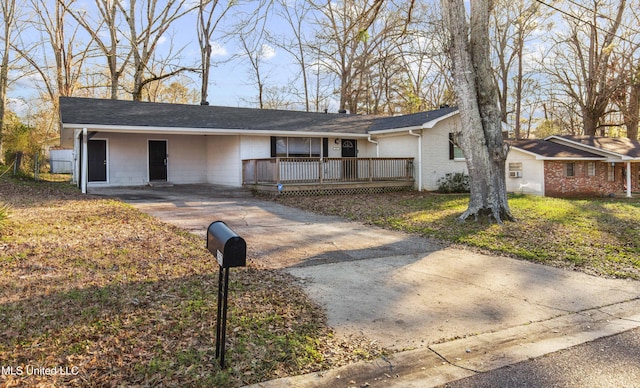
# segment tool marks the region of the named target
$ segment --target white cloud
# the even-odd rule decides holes
[[[8,109],[12,111],[17,115],[21,117],[23,117],[27,115],[29,111],[29,105],[26,103],[24,99],[18,98],[8,98],[7,101],[7,105]]]
[[[262,59],[268,60],[276,56],[276,53],[275,48],[269,45],[265,44],[263,44],[261,48],[261,55]]]
[[[158,39],[158,44],[161,45],[167,41],[167,39],[164,35],[162,36]]]
[[[212,57],[217,57],[215,56],[221,57],[225,56],[228,54],[227,49],[223,46],[216,42],[211,42],[212,51],[211,54]]]

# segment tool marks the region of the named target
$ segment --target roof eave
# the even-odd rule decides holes
[[[86,128],[90,131],[118,133],[145,133],[162,134],[201,135],[233,135],[286,136],[325,137],[342,137],[347,136],[357,138],[367,138],[368,134],[364,133],[336,132],[310,131],[289,131],[267,130],[244,129],[212,128],[169,127],[133,126],[114,125],[82,124],[64,123],[62,129],[79,129]]]
[[[440,122],[454,116],[458,114],[459,112],[458,110],[454,110],[454,111],[430,121],[427,122],[422,125],[422,129],[430,129],[434,127]]]
[[[514,150],[530,155],[536,157],[534,158],[539,159],[543,156],[542,155],[513,145],[509,146],[510,150]]]
[[[551,161],[609,161],[609,158],[603,157],[546,157],[542,156],[538,159],[540,160]]]
[[[394,128],[381,130],[371,131],[368,133],[371,135],[395,134],[399,133],[408,132],[412,130],[418,130],[423,129],[423,126],[410,126],[412,127],[408,127]]]
[[[603,154],[611,157],[611,156],[625,160],[629,159],[633,159],[623,154],[601,148],[592,146],[576,141],[564,138],[560,136],[555,135],[551,135],[543,140],[550,141],[556,140],[559,144],[560,143],[570,144],[570,146],[599,154]]]
[[[535,157],[536,160],[562,161],[610,161],[611,158],[604,156],[596,156],[592,157],[582,156],[567,157],[547,156],[515,146],[511,146],[511,149],[530,155]]]

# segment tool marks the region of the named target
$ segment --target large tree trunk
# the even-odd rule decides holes
[[[12,16],[7,15],[8,7],[6,7],[3,12],[4,22],[4,36],[7,37],[3,40],[2,51],[2,61],[0,65],[0,163],[4,161],[4,154],[2,144],[3,140],[4,120],[6,107],[5,103],[8,84],[9,58],[10,50],[10,40],[12,24]],[[8,3],[4,5],[10,4]]]
[[[442,0],[444,19],[450,34],[450,53],[453,69],[454,84],[462,125],[458,138],[459,145],[464,153],[469,171],[471,191],[468,209],[460,216],[460,220],[465,220],[469,217],[487,216],[500,223],[504,220],[514,220],[507,203],[505,176],[505,163],[507,151],[502,137],[500,111],[497,105],[497,90],[491,74],[489,62],[489,36],[488,32],[489,0],[475,0],[471,2],[471,23],[467,23],[467,17],[463,0]]]
[[[640,81],[636,81],[630,88],[628,108],[625,112],[629,112],[625,116],[625,123],[627,131],[627,136],[629,139],[638,140],[638,131],[640,123]],[[640,70],[639,73],[640,76]]]

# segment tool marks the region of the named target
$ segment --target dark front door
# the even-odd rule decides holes
[[[88,182],[105,182],[107,179],[107,168],[106,145],[106,140],[90,140],[87,142],[88,162]]]
[[[167,181],[167,142],[165,141],[149,140],[149,181]]]
[[[357,141],[354,139],[342,139],[342,149],[341,154],[342,158],[355,158],[351,160],[349,159],[343,159],[343,179],[348,180],[357,179],[357,160],[355,159],[357,155]]]

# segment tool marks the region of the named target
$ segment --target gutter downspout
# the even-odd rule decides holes
[[[74,133],[73,159],[72,183],[79,188],[80,182],[79,183],[80,175],[80,153],[81,155],[80,148],[81,150],[80,136],[81,130],[75,128]]]
[[[372,143],[376,145],[376,157],[379,157],[379,142],[372,139],[371,134],[369,134],[367,140]]]
[[[627,161],[626,166],[626,195],[627,199],[632,197],[631,188],[631,162]]]
[[[81,191],[83,194],[87,194],[87,189],[88,175],[87,177],[88,169],[88,156],[87,152],[88,146],[87,132],[87,128],[82,128],[82,145],[81,143],[82,150],[81,155],[82,153],[81,164]]]
[[[418,187],[418,191],[421,192],[422,190],[422,138],[422,134],[417,134],[412,131],[414,130],[409,130],[410,135],[418,137]]]

